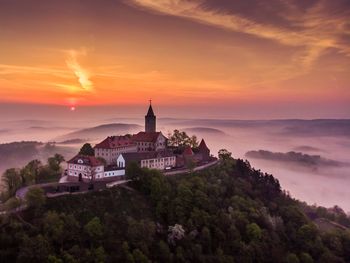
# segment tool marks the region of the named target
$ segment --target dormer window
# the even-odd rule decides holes
[[[77,161],[79,164],[83,164],[84,163],[82,159],[78,159],[78,161]]]

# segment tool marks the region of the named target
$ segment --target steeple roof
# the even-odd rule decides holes
[[[209,149],[206,144],[203,138],[200,143],[198,148],[199,148],[200,151],[205,151],[209,150]]]
[[[200,144],[199,145],[200,150],[201,149],[206,149],[204,150],[209,149],[207,145],[204,140],[205,139],[202,139]]]
[[[146,116],[155,116],[153,110],[151,103],[150,105]]]

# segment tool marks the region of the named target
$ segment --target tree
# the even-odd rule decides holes
[[[173,132],[173,134],[169,134],[169,137],[168,142],[170,146],[179,147],[190,146],[193,148],[199,147],[198,146],[198,141],[196,136],[192,134],[191,138],[186,132],[182,131],[182,132],[176,129]]]
[[[14,209],[20,206],[21,205],[21,201],[17,197],[13,197],[9,199],[8,199],[5,204],[5,209],[9,211]]]
[[[246,233],[249,240],[250,241],[257,240],[261,239],[262,235],[262,232],[259,226],[255,223],[250,223],[252,224],[247,225],[246,229]]]
[[[94,156],[94,150],[90,143],[85,143],[81,148],[79,152],[79,154],[89,156]]]
[[[225,149],[220,149],[218,153],[218,156],[220,160],[225,161],[226,161],[232,158],[232,153]]]
[[[65,160],[63,156],[59,154],[56,153],[53,157],[48,158],[48,164],[50,168],[51,169],[56,172],[59,172],[60,170],[60,164]]]
[[[205,251],[210,251],[211,247],[211,235],[210,231],[207,227],[203,227],[200,234],[201,240],[202,245]]]
[[[26,201],[29,207],[39,208],[45,204],[46,202],[46,197],[43,189],[39,187],[30,187],[28,191],[25,196]]]
[[[10,197],[14,195],[17,189],[21,187],[22,185],[22,181],[19,170],[14,168],[11,168],[6,170],[1,178],[7,190]]]
[[[46,213],[46,214],[43,221],[44,231],[45,234],[53,240],[60,244],[63,240],[64,230],[64,223],[63,221],[58,214],[54,211],[50,211]]]
[[[98,239],[102,236],[103,232],[103,228],[100,220],[98,217],[94,217],[84,226],[84,230],[92,240],[97,239]]]
[[[174,146],[176,147],[180,146],[181,143],[183,139],[182,136],[181,132],[179,130],[175,129],[173,132],[173,134],[169,134],[168,142],[170,146]]]
[[[44,165],[46,166],[42,166],[36,178],[35,177],[35,182],[38,183],[47,182],[45,181],[50,180],[54,178],[56,179],[59,174],[58,171],[54,171],[49,165]]]
[[[124,241],[122,245],[122,254],[124,261],[125,262],[130,263],[134,263],[134,259],[129,247],[128,242]]]
[[[161,263],[162,262],[170,262],[171,260],[172,255],[171,254],[170,249],[167,243],[166,243],[162,240],[160,240],[158,244],[158,251],[157,255],[159,258]]]
[[[28,237],[26,234],[23,238],[23,242],[20,248],[18,257],[17,262],[47,262],[50,250],[51,250],[49,242],[41,235],[40,234],[34,237]]]
[[[313,263],[314,261],[312,257],[311,258],[310,254],[303,252],[305,253],[301,253],[299,257],[300,258],[300,262],[303,263]]]
[[[127,219],[128,226],[127,228],[127,232],[128,242],[134,247],[138,247],[142,249],[142,251],[146,251],[147,249],[148,244],[152,244],[153,243],[156,232],[156,228],[155,223],[149,220],[136,220],[131,217]]]
[[[126,178],[130,180],[138,180],[143,172],[141,168],[138,164],[137,162],[133,161],[129,163],[126,168]]]
[[[196,135],[192,135],[190,138],[189,143],[191,147],[191,148],[195,148],[198,147],[199,143],[198,142],[197,137]]]
[[[103,247],[101,246],[97,247],[99,248],[93,249],[93,254],[94,262],[99,263],[107,262],[106,261],[107,256],[105,251]]]
[[[292,253],[289,253],[286,258],[285,262],[288,263],[298,263],[300,262],[299,259],[296,254]]]
[[[134,249],[132,254],[134,259],[136,263],[147,263],[152,262],[146,257],[148,256],[144,255],[140,249]]]
[[[63,260],[58,258],[57,257],[53,255],[49,255],[47,261],[49,263],[63,263]]]
[[[33,184],[36,180],[39,174],[42,167],[42,164],[40,160],[35,159],[35,160],[30,161],[26,166],[21,169],[21,174],[22,180],[26,185],[31,184]]]

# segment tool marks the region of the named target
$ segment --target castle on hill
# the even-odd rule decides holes
[[[154,113],[151,101],[145,119],[145,130],[132,135],[126,135],[110,136],[94,146],[94,150],[95,156],[89,156],[77,155],[67,162],[67,167],[66,174],[69,181],[88,181],[95,180],[120,179],[124,178],[126,168],[130,162],[137,162],[141,168],[145,167],[150,169],[165,170],[179,169],[184,168],[190,163],[198,165],[210,161],[210,150],[202,138],[198,148],[192,149],[189,145],[182,149],[168,146],[168,138],[162,134],[162,132],[156,130],[156,116]]]

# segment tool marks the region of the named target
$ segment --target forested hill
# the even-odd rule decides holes
[[[321,233],[302,211],[300,204],[281,191],[280,185],[274,177],[252,169],[246,161],[224,158],[220,165],[199,173],[166,178],[158,172],[131,167],[127,172],[134,179],[131,184],[93,193],[60,197],[46,200],[44,205],[34,207],[17,215],[2,218],[0,233],[0,262],[170,262],[328,262],[350,262],[350,234],[345,230]]]

